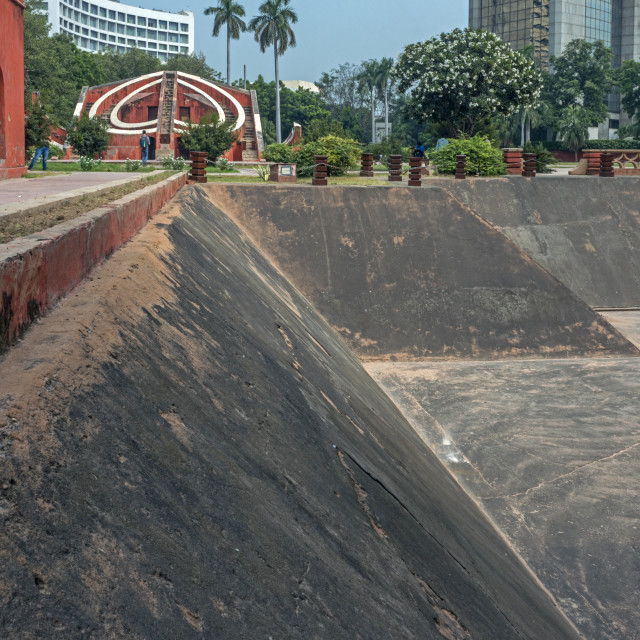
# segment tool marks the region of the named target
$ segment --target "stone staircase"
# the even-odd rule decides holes
[[[243,144],[242,159],[244,161],[258,161],[258,156],[255,132],[255,124],[253,114],[253,108],[244,106],[244,109],[246,118],[245,121],[245,127],[242,139]]]
[[[176,72],[165,72],[163,85],[162,106],[158,124],[158,135],[156,143],[156,160],[168,156],[173,157],[174,153],[170,146],[171,132],[173,131],[174,119],[174,95],[176,79]]]

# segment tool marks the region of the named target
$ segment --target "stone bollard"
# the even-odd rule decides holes
[[[189,174],[189,179],[193,180],[199,183],[207,183],[206,169],[208,152],[190,152],[189,155],[191,162],[191,166]]]
[[[613,154],[606,152],[600,154],[600,164],[599,173],[600,177],[614,177],[613,160]]]
[[[293,183],[297,182],[297,178],[296,163],[276,163],[270,166],[270,170],[269,181],[283,183]]]
[[[374,177],[373,168],[373,153],[362,153],[361,158],[361,164],[360,177]]]
[[[597,150],[583,150],[582,155],[587,161],[587,175],[593,175],[597,176],[600,172],[600,161],[601,151]]]
[[[395,182],[402,182],[402,155],[389,155],[389,175],[388,180]]]
[[[410,167],[409,174],[409,178],[408,185],[411,187],[421,187],[422,165],[423,159],[419,157],[411,157],[409,160]]]
[[[466,179],[466,155],[456,155],[456,164],[455,179]]]
[[[314,156],[314,171],[313,175],[312,184],[318,186],[324,186],[328,185],[327,180],[328,169],[327,164],[327,156],[319,156]]]
[[[522,148],[503,148],[503,160],[507,166],[507,175],[521,175],[522,171]]]
[[[522,177],[536,177],[536,157],[537,157],[535,153],[526,153],[522,155],[523,159],[523,164]]]

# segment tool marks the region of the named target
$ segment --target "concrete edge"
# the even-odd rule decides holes
[[[99,194],[112,188],[128,184],[144,178],[156,174],[156,171],[142,174],[133,174],[129,177],[98,185],[82,187],[69,191],[63,193],[58,196],[42,196],[0,206],[0,219],[7,220],[18,219],[32,213],[36,213],[43,212],[58,206],[65,205],[85,195],[92,195]],[[50,177],[54,179],[57,176],[45,176],[36,180],[46,180]]]
[[[0,246],[0,354],[18,339],[31,323],[44,313],[82,281],[90,271],[140,231],[161,209],[187,181],[187,172],[182,172],[163,181],[137,191],[109,204],[85,213],[75,219]]]

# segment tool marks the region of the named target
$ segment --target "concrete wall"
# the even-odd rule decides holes
[[[76,219],[25,238],[20,238],[0,247],[0,353],[13,343],[35,319],[76,286],[93,268],[136,234],[186,182],[187,174],[181,173],[165,181],[133,193],[111,204],[89,212]]]
[[[2,18],[0,57],[0,179],[17,177],[27,172],[24,165],[25,155],[24,128],[24,63],[23,12],[24,6],[20,0],[0,0],[0,14]]]

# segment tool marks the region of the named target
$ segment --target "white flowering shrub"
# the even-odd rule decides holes
[[[410,92],[407,107],[410,115],[420,121],[434,120],[443,124],[452,137],[459,131],[471,135],[482,120],[494,114],[510,115],[517,110],[534,104],[540,95],[542,86],[541,74],[535,69],[533,61],[512,49],[496,35],[486,31],[467,29],[456,29],[424,42],[406,46],[398,61],[395,70],[401,92]]]

